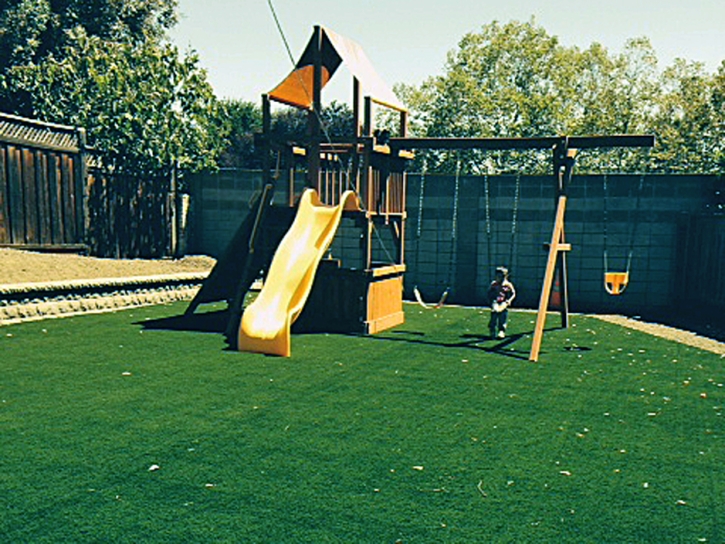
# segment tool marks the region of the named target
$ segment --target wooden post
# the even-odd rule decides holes
[[[78,242],[83,243],[87,243],[86,236],[90,229],[89,192],[90,188],[88,184],[88,164],[87,137],[85,128],[77,128],[78,144],[79,149],[77,170],[78,180],[76,185],[78,198],[77,207],[78,227]]]
[[[570,249],[569,245],[565,243],[565,230],[562,224],[561,243],[559,247],[558,264],[558,275],[561,304],[560,311],[562,327],[569,328],[569,309],[568,286],[568,272],[566,251]],[[559,194],[563,194],[568,196],[568,188],[572,178],[577,150],[575,149],[565,148],[564,169],[560,185]],[[567,138],[566,142],[567,146],[569,142]]]
[[[399,137],[407,137],[408,119],[408,111],[400,111],[399,126]]]
[[[353,80],[353,111],[354,127],[352,157],[351,177],[353,176],[353,183],[356,193],[360,196],[360,186],[361,182],[360,175],[360,157],[359,140],[363,134],[362,130],[361,111],[361,88],[360,81],[354,77]]]
[[[269,97],[267,94],[262,94],[262,130],[263,134],[262,143],[262,158],[263,184],[267,184],[271,182],[270,170],[271,164],[271,105]]]
[[[534,362],[538,361],[546,319],[546,315],[552,288],[555,270],[559,254],[559,245],[563,231],[564,224],[564,220],[567,198],[565,195],[559,195],[554,227],[549,248],[549,253],[540,298],[533,340],[529,360]]]
[[[322,60],[322,34],[320,26],[315,26],[313,37],[315,45],[313,55],[313,78],[312,101],[311,109],[308,113],[308,126],[310,134],[310,147],[308,157],[308,168],[307,185],[314,188],[318,186],[320,169],[321,119]]]
[[[557,265],[558,271],[558,280],[561,304],[560,311],[562,326],[564,328],[569,328],[569,304],[568,300],[567,257],[565,251],[560,250],[558,256],[558,261]],[[562,244],[564,241],[564,232],[562,229]]]
[[[366,214],[367,228],[364,243],[365,269],[372,269],[372,238],[374,229],[372,213],[374,213],[373,206],[373,171],[371,163],[371,155],[373,151],[374,145],[372,134],[372,101],[370,97],[364,97],[364,104],[363,135],[365,142],[363,152],[363,173],[361,183],[362,192],[360,194]]]

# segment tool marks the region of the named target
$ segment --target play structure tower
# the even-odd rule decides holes
[[[384,107],[398,113],[398,137],[406,137],[407,111],[382,81],[357,43],[318,25],[292,72],[262,99],[263,131],[255,140],[263,161],[263,190],[245,223],[239,229],[187,312],[192,313],[201,302],[229,299],[231,319],[226,333],[231,345],[241,350],[290,356],[290,326],[309,331],[376,333],[404,322],[402,303],[406,206],[406,164],[413,156],[406,150],[392,150],[387,144],[388,132],[375,130],[375,107]],[[333,141],[322,121],[322,90],[343,63],[353,75],[354,133]],[[273,135],[271,108],[273,102],[307,111],[307,135],[302,141],[290,141]],[[360,257],[353,268],[327,252],[343,219],[359,230]],[[294,209],[294,220],[282,238],[273,242],[274,255],[264,250],[264,238],[283,222],[280,208]],[[244,296],[262,269],[264,277],[262,290],[254,301],[244,309]],[[305,171],[304,183],[300,184],[299,170]],[[382,243],[383,230],[391,247]]]
[[[374,135],[374,106],[382,106],[399,113],[399,136],[406,136],[407,111],[377,74],[358,44],[324,27],[316,26],[312,36],[294,69],[280,84],[262,98],[263,114],[263,132],[260,142],[265,163],[265,186],[275,187],[277,180],[273,180],[271,159],[277,157],[278,170],[287,172],[285,188],[276,187],[277,192],[286,192],[286,203],[291,207],[298,206],[299,194],[295,186],[295,167],[301,160],[306,166],[306,191],[314,191],[321,206],[338,207],[343,205],[343,195],[350,190],[357,198],[357,209],[348,205],[340,213],[351,219],[360,230],[363,267],[352,269],[336,258],[320,259],[314,286],[310,287],[300,325],[306,330],[353,332],[372,334],[402,323],[404,319],[402,304],[406,207],[406,162],[413,156],[405,151],[392,152],[384,139]],[[353,133],[346,138],[332,140],[322,121],[322,91],[342,63],[353,75]],[[305,142],[276,141],[271,129],[271,101],[307,111],[308,134]],[[380,256],[375,247],[375,235],[382,230],[388,230],[394,246]],[[330,227],[332,235],[325,245],[331,243],[336,227]],[[245,349],[245,341],[240,335],[240,348]],[[301,206],[297,218],[304,212]]]

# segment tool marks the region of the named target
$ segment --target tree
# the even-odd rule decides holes
[[[528,22],[489,23],[478,32],[466,34],[449,56],[442,75],[429,78],[418,87],[401,85],[395,87],[399,97],[411,109],[410,122],[412,133],[421,136],[508,137],[548,136],[557,134],[592,135],[635,133],[654,133],[658,140],[656,151],[636,149],[591,150],[581,155],[577,167],[579,171],[657,171],[723,172],[723,128],[725,65],[720,68],[718,76],[709,76],[699,64],[679,61],[660,74],[655,51],[647,38],[629,39],[621,53],[612,56],[601,44],[593,44],[586,50],[563,46],[532,20]],[[476,173],[522,170],[532,173],[547,173],[550,169],[550,154],[546,152],[469,152],[429,152],[425,154],[430,169],[452,172],[460,160],[464,170]]]
[[[713,81],[712,97],[712,101],[714,117],[714,138],[716,145],[714,152],[714,161],[719,174],[725,173],[725,59],[720,65]]]
[[[414,98],[418,111],[413,114],[414,122],[425,125],[424,136],[492,137],[525,137],[558,134],[564,131],[565,121],[574,105],[568,93],[574,88],[576,49],[561,46],[556,37],[551,36],[532,19],[529,23],[511,22],[504,24],[494,22],[483,26],[480,32],[466,34],[458,44],[458,49],[449,53],[444,75],[427,79],[418,91],[407,89],[408,99]],[[466,153],[464,169],[474,172],[491,172],[509,168],[512,156],[518,157],[515,162],[524,163],[530,168],[549,168],[539,153]],[[440,168],[451,170],[451,155],[438,153],[435,162],[443,162]]]
[[[43,63],[14,67],[9,72],[9,90],[17,97],[27,97],[28,103],[20,104],[35,116],[46,120],[86,127],[90,144],[103,153],[104,164],[116,170],[140,174],[162,171],[177,167],[194,170],[213,165],[227,127],[219,119],[217,102],[196,57],[192,54],[179,61],[174,46],[148,42],[138,45],[110,42],[78,32],[67,46],[63,60],[57,62],[52,55]]]
[[[567,94],[575,105],[570,118],[565,120],[565,130],[567,134],[591,135],[652,133],[652,116],[660,98],[660,85],[656,54],[647,38],[640,38],[627,41],[621,54],[612,57],[600,44],[593,44],[579,55],[577,63],[577,76],[574,89]],[[577,168],[588,172],[627,171],[645,171],[649,169],[650,149],[614,149],[592,150],[582,155]]]
[[[213,166],[228,128],[204,71],[193,51],[182,57],[176,47],[162,39],[165,31],[175,20],[175,0],[111,0],[79,1],[17,0],[5,3],[0,11],[0,36],[6,53],[0,74],[0,96],[12,113],[86,128],[90,145],[101,151],[106,166],[136,176],[167,172],[176,167],[192,170]],[[11,25],[26,19],[30,22],[18,28]]]
[[[176,23],[177,0],[61,0],[4,0],[0,6],[0,74],[13,66],[40,62],[51,54],[57,59],[62,58],[73,37],[68,33],[82,30],[87,36],[95,36],[104,40],[137,44],[150,40],[158,40],[164,37],[166,31]]]
[[[655,114],[653,126],[658,140],[657,148],[654,153],[654,161],[658,169],[670,172],[681,172],[696,171],[705,173],[716,172],[718,164],[717,148],[719,143],[716,130],[716,117],[714,89],[715,79],[706,73],[701,63],[690,63],[678,58],[673,64],[664,71],[661,78],[662,96]]]
[[[262,116],[261,109],[252,102],[235,100],[222,100],[221,105],[222,116],[229,122],[229,133],[226,140],[226,144],[219,157],[218,165],[223,168],[239,168],[256,169],[261,168],[262,164],[261,158],[254,148],[254,134],[262,130]]]

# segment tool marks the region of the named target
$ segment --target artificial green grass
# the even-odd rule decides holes
[[[0,327],[0,541],[9,542],[578,542],[723,542],[724,535],[722,418],[724,359],[716,355],[577,315],[568,330],[547,330],[539,364],[527,362],[534,314],[512,313],[509,340],[485,340],[487,315],[479,309],[456,308],[426,311],[408,305],[406,325],[377,336],[294,335],[291,359],[226,351],[222,335],[173,328],[184,304]]]

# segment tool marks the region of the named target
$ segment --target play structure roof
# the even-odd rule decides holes
[[[362,86],[362,95],[371,97],[375,102],[400,110],[406,109],[392,91],[377,73],[363,50],[357,43],[325,27],[321,27],[322,89],[328,83],[342,62]],[[310,108],[313,101],[313,85],[315,42],[315,35],[313,34],[293,71],[268,94],[271,99],[301,108]]]

